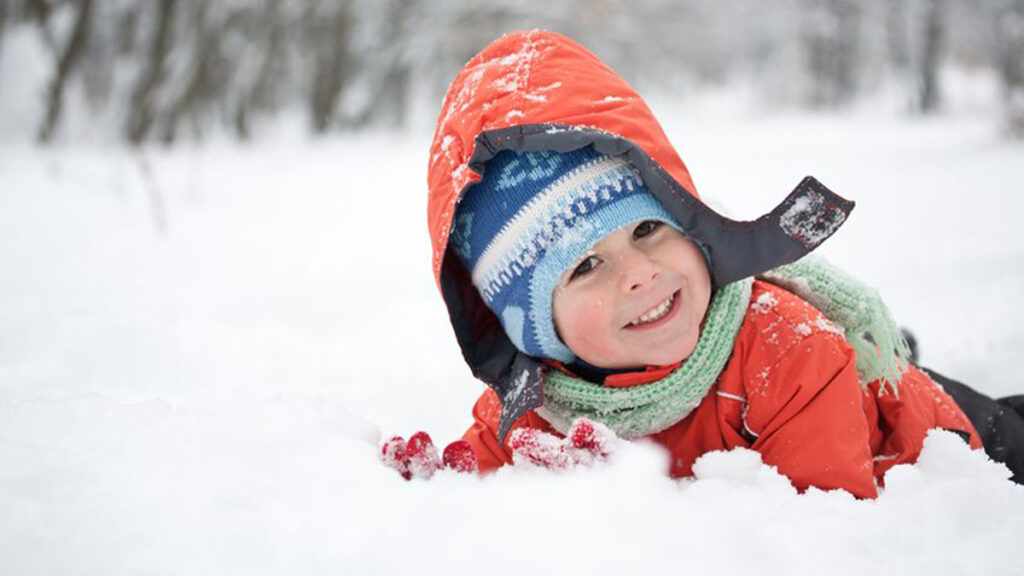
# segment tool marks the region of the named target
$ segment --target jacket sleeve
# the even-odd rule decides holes
[[[751,448],[760,452],[765,463],[774,466],[802,491],[811,486],[823,489],[843,489],[860,498],[877,497],[870,446],[870,429],[863,408],[863,397],[855,366],[855,351],[839,336],[825,331],[809,335],[781,355],[774,364],[766,368],[766,378],[746,382],[749,408],[743,421],[748,433],[756,437]]]
[[[500,442],[497,435],[501,412],[500,400],[494,390],[488,389],[478,399],[472,410],[474,421],[462,438],[470,444],[478,460],[479,472],[485,473],[513,463],[512,453],[508,447]],[[534,411],[530,409],[511,426],[509,436],[515,430],[521,428],[532,428],[561,437],[562,436]]]

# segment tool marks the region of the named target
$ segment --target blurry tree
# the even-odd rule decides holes
[[[549,0],[337,0],[0,0],[0,51],[14,26],[32,27],[52,61],[37,137],[50,142],[73,108],[89,111],[89,126],[113,125],[128,143],[199,138],[212,129],[227,129],[241,139],[251,136],[262,120],[287,110],[304,113],[314,134],[374,126],[401,126],[424,96],[436,105],[457,70],[484,45],[510,29],[543,28],[561,32],[583,43],[631,82],[673,92],[735,79],[758,84],[763,98],[818,107],[844,105],[883,82],[904,84],[913,110],[934,110],[941,101],[941,68],[946,64],[981,67],[999,71],[1012,119],[1024,116],[1022,65],[1022,0],[980,0],[971,4],[941,0],[784,0],[768,3],[751,0],[565,0],[557,3]]]
[[[1018,137],[1024,137],[1024,0],[1000,0],[996,6],[995,14],[996,60],[1001,79],[1006,107],[1008,125],[1012,133]]]
[[[921,46],[916,68],[918,91],[918,109],[925,113],[933,111],[937,108],[940,98],[938,79],[939,66],[945,42],[945,0],[925,0],[924,12],[920,37]]]
[[[908,0],[891,0],[885,3],[885,22],[886,42],[889,64],[894,70],[901,73],[906,71],[909,67],[910,61],[907,33],[908,9]]]
[[[178,45],[185,50],[176,50],[168,62],[168,81],[164,90],[160,138],[166,142],[173,142],[181,129],[188,128],[194,136],[201,136],[205,126],[216,123],[209,120],[232,115],[226,100],[244,95],[249,88],[246,82],[254,69],[253,56],[260,48],[251,46],[258,15],[248,3],[227,1],[189,2],[182,17],[188,21],[183,27]]]
[[[117,26],[113,25],[123,9],[122,2],[100,0],[92,2],[92,15],[87,37],[75,72],[81,75],[83,90],[82,94],[89,108],[97,111],[106,109],[112,97],[114,88],[113,84],[118,55],[118,47]]]
[[[359,111],[354,114],[354,120],[357,125],[365,125],[369,123],[382,123],[393,127],[404,125],[409,106],[411,71],[413,54],[408,51],[407,39],[410,35],[410,27],[415,24],[411,19],[416,0],[381,0],[375,5],[379,7],[378,18],[370,20],[369,25],[374,41],[363,51],[367,86],[366,97]]]
[[[3,40],[7,22],[8,20],[8,13],[10,9],[9,4],[9,0],[0,0],[0,52],[3,48]]]
[[[72,30],[64,45],[60,47],[53,76],[47,90],[45,115],[38,134],[38,139],[42,142],[48,142],[52,139],[60,117],[64,100],[64,93],[70,74],[80,60],[88,37],[93,15],[93,0],[79,0],[71,5],[76,11]]]
[[[862,12],[862,5],[854,0],[804,0],[802,39],[804,56],[810,83],[809,103],[814,106],[833,106],[849,101],[856,94],[858,74],[860,70],[860,31]]]
[[[146,57],[141,63],[140,70],[128,104],[128,116],[125,132],[128,141],[134,144],[139,144],[145,139],[154,123],[159,112],[158,107],[159,90],[167,75],[167,60],[172,47],[177,0],[156,0],[157,11],[144,14],[151,20],[148,36],[150,40],[146,50]]]
[[[312,65],[309,97],[311,124],[315,133],[323,133],[333,124],[340,98],[355,74],[355,60],[350,49],[354,25],[351,4],[344,0],[333,2],[323,2],[319,0],[309,0],[303,23],[308,52]]]
[[[229,104],[234,106],[233,120],[237,136],[244,139],[250,136],[252,118],[273,111],[282,103],[282,88],[288,81],[287,41],[288,27],[286,8],[283,0],[268,0],[262,10],[257,11],[240,42],[246,50],[258,55],[237,81],[238,87],[229,97],[235,100]]]

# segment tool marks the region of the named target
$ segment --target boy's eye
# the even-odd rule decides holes
[[[577,278],[585,275],[591,272],[599,262],[597,256],[589,256],[580,263],[573,271],[569,279],[571,281]]]
[[[649,235],[662,226],[663,222],[652,220],[646,220],[637,225],[633,232],[633,239],[640,239]]]

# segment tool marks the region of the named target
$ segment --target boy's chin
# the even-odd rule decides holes
[[[585,359],[589,364],[603,369],[618,370],[630,368],[641,370],[648,366],[669,366],[684,361],[692,354],[696,347],[696,339],[692,343],[686,342],[681,348],[678,344],[661,350],[657,349],[647,349],[633,356],[628,360],[611,363],[592,362]]]
[[[644,363],[645,365],[664,366],[674,364],[685,360],[690,357],[696,348],[698,337],[682,339],[683,341],[671,346],[667,346],[662,350],[649,350],[647,356],[648,361]]]

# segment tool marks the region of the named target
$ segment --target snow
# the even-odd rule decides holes
[[[845,493],[797,492],[752,452],[707,455],[696,465],[696,480],[668,480],[664,454],[645,442],[623,445],[609,462],[559,475],[526,467],[501,471],[483,480],[443,471],[428,481],[406,481],[376,459],[379,439],[426,429],[440,448],[460,436],[470,421],[470,407],[483,388],[465,368],[431,274],[431,251],[425,228],[425,165],[432,126],[406,134],[375,134],[313,141],[285,136],[242,146],[214,140],[202,146],[141,150],[66,145],[43,149],[5,139],[0,150],[0,471],[0,574],[421,574],[508,573],[935,574],[1014,573],[1020,564],[1012,555],[1024,530],[1024,490],[1004,480],[1006,473],[947,433],[932,434],[918,465],[893,468],[878,501],[857,501]],[[953,110],[948,117],[905,120],[877,109],[832,116],[717,108],[697,100],[658,107],[651,101],[704,194],[745,219],[767,212],[808,172],[859,206],[820,253],[881,291],[899,322],[914,329],[925,364],[996,396],[1024,392],[1019,367],[1024,338],[1024,244],[1018,219],[1024,208],[1018,175],[1024,146],[1003,140],[991,116]]]
[[[764,292],[758,296],[751,305],[750,308],[757,313],[764,314],[774,309],[778,302],[774,295],[769,292]]]
[[[825,198],[816,192],[807,192],[804,196],[797,198],[789,208],[779,218],[779,225],[789,236],[798,240],[805,245],[810,247],[817,246],[840,227],[845,220],[845,214],[837,209],[831,210],[815,219],[815,215],[821,214],[825,206]],[[829,220],[821,221],[822,216]]]

